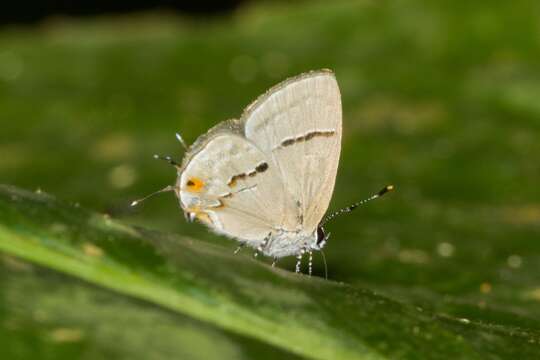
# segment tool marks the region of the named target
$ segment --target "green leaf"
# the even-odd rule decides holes
[[[484,323],[432,313],[423,309],[397,302],[364,289],[272,268],[247,256],[234,256],[229,249],[192,239],[163,234],[125,225],[108,217],[60,202],[48,195],[25,192],[12,187],[2,186],[0,190],[0,250],[10,255],[56,270],[74,277],[172,312],[190,317],[297,354],[312,358],[355,359],[377,359],[403,357],[432,357],[482,359],[504,355],[526,358],[538,353],[538,332]],[[126,307],[124,317],[130,319],[134,308]],[[92,296],[100,298],[87,289],[90,294],[86,301],[92,302]],[[68,330],[66,337],[78,337]],[[72,306],[87,306],[74,301]],[[31,296],[40,297],[40,291]]]
[[[229,333],[173,312],[142,301],[100,288],[88,283],[3,254],[0,258],[0,267],[2,275],[0,292],[3,300],[0,306],[0,345],[5,359],[71,359],[78,358],[101,359],[123,358],[138,359],[158,358],[203,359],[254,359],[297,358],[293,355],[256,341]]]

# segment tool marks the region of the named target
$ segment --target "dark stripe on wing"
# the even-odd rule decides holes
[[[335,130],[315,130],[299,136],[290,138],[283,140],[278,148],[285,147],[301,142],[311,140],[316,137],[330,137],[334,135],[335,135]]]
[[[238,174],[231,177],[231,178],[227,183],[229,187],[234,187],[236,184],[238,180],[242,180],[246,178],[247,177],[253,177],[257,175],[258,173],[262,173],[266,171],[269,167],[267,163],[263,162],[261,163],[255,167],[255,169],[249,172],[245,173]]]

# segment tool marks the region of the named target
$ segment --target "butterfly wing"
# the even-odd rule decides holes
[[[182,208],[216,231],[256,246],[270,233],[280,229],[292,231],[303,230],[307,233],[313,232],[326,211],[332,195],[339,158],[341,138],[341,105],[339,91],[334,75],[327,70],[304,74],[281,83],[266,93],[246,109],[241,119],[224,122],[200,137],[190,149],[179,172],[177,191]]]
[[[308,233],[314,231],[327,210],[333,191],[340,155],[342,128],[341,98],[336,80],[332,72],[325,70],[303,74],[285,81],[273,88],[247,108],[242,118],[245,123],[245,136],[256,145],[268,158],[269,165],[276,169],[281,181],[281,187],[275,190],[285,193],[284,206],[285,211],[282,225],[290,230],[301,228]]]
[[[281,188],[280,178],[275,167],[269,164],[265,154],[250,141],[244,138],[241,133],[232,132],[224,126],[216,130],[211,130],[208,136],[197,144],[196,149],[184,166],[180,174],[177,185],[182,208],[187,212],[193,213],[198,219],[216,231],[256,246],[268,235],[281,216],[282,210],[281,194],[274,193],[276,188]]]

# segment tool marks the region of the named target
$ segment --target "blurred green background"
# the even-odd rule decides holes
[[[331,211],[364,198],[388,184],[394,184],[397,191],[329,224],[332,235],[325,250],[330,279],[373,291],[403,303],[416,305],[435,313],[495,325],[511,331],[528,331],[534,344],[540,337],[540,160],[540,2],[446,1],[366,1],[249,3],[230,14],[198,20],[165,13],[143,13],[125,16],[78,19],[56,18],[32,27],[5,27],[0,32],[0,182],[46,193],[138,226],[184,235],[225,246],[232,252],[237,244],[207,231],[202,225],[186,223],[172,194],[158,196],[133,209],[129,202],[175,181],[175,170],[151,157],[155,153],[182,159],[183,151],[173,135],[179,131],[189,144],[214,124],[240,115],[243,108],[268,88],[286,78],[312,69],[333,68],[341,89],[344,114],[343,150]],[[281,351],[266,345],[234,338],[261,352]],[[315,258],[315,273],[321,277],[325,272],[319,255]],[[31,277],[27,281],[45,287],[45,281]],[[292,261],[283,261],[279,266],[293,270]],[[41,276],[54,283],[59,274]],[[209,329],[218,338],[221,330]],[[193,328],[210,326],[194,323]]]

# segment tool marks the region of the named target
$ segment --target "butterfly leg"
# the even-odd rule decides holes
[[[276,263],[277,263],[278,259],[279,258],[275,257],[273,259],[272,265],[270,266],[275,267]]]
[[[257,248],[254,254],[255,257],[257,257],[259,253],[264,251],[264,249],[268,242],[271,236],[271,233],[269,233],[263,240]]]
[[[296,273],[300,273],[301,271],[301,264],[302,258],[305,252],[305,249],[303,249],[298,253],[297,258],[296,267],[295,271]]]
[[[300,252],[297,256],[296,268],[295,271],[296,273],[300,273],[301,263],[302,258],[302,254]]]
[[[313,253],[312,250],[309,250],[309,268],[308,273],[310,277],[312,274],[313,257]]]
[[[245,243],[241,243],[236,249],[234,252],[234,254],[238,254],[238,253],[245,245]]]

